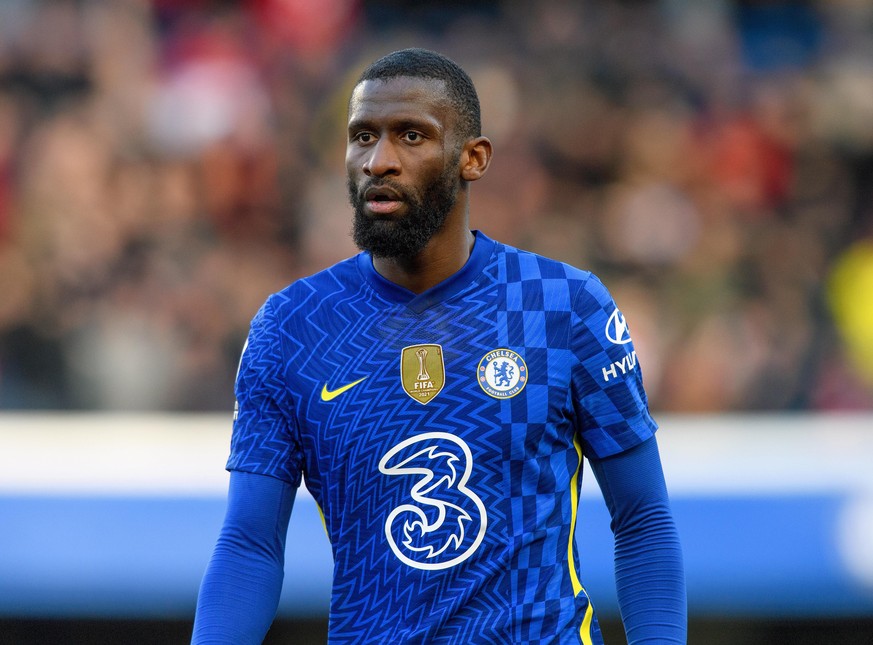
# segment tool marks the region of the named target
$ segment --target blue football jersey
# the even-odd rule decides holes
[[[580,580],[574,535],[583,456],[602,458],[628,449],[651,437],[657,427],[649,413],[641,375],[626,321],[602,283],[591,273],[495,242],[478,231],[472,255],[460,271],[423,294],[415,294],[379,276],[365,252],[271,295],[254,319],[236,380],[237,410],[227,468],[277,477],[298,486],[302,477],[321,509],[335,560],[328,635],[331,643],[602,643],[593,608]]]

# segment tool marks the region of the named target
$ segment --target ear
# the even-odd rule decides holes
[[[486,172],[491,160],[493,150],[492,145],[489,139],[485,137],[477,137],[466,142],[461,154],[460,165],[460,174],[462,179],[466,181],[475,181],[482,177]]]

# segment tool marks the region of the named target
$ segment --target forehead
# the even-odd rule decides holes
[[[450,103],[447,96],[446,83],[439,79],[427,79],[401,76],[393,78],[361,81],[353,90],[349,105],[349,122],[382,118],[415,116],[429,118],[445,123],[451,112]]]

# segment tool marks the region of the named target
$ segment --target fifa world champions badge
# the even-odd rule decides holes
[[[435,344],[422,344],[403,348],[401,355],[401,380],[404,391],[412,398],[421,404],[425,405],[439,394],[445,384],[445,369],[443,359],[442,346]]]
[[[520,393],[524,388],[528,380],[528,371],[526,363],[520,355],[509,349],[502,348],[490,351],[480,360],[477,370],[477,381],[485,393],[494,398],[501,399],[508,399]]]

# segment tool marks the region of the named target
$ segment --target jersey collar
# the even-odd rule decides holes
[[[374,268],[371,255],[365,251],[357,256],[357,263],[361,273],[374,290],[387,300],[393,303],[405,305],[415,312],[420,313],[434,305],[447,300],[463,290],[480,275],[491,256],[496,243],[480,231],[474,230],[475,240],[470,257],[461,269],[441,282],[421,294],[417,294],[383,277]]]

